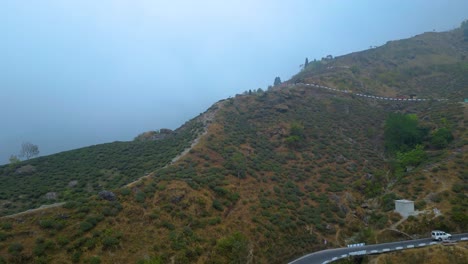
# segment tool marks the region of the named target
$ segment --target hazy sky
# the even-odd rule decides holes
[[[141,132],[163,128],[175,129],[189,119],[204,111],[215,102],[249,89],[266,88],[278,75],[285,81],[296,73],[306,57],[319,59],[329,54],[336,56],[382,44],[389,40],[405,38],[427,31],[442,31],[456,28],[467,17],[468,0],[383,0],[291,0],[287,1],[265,0],[199,0],[195,1],[183,0],[0,0],[0,111],[2,118],[0,129],[0,164],[6,163],[10,154],[18,154],[22,142],[28,141],[38,145],[42,155],[100,143],[131,140]]]

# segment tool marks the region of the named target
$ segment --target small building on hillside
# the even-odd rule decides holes
[[[395,211],[397,212],[404,217],[407,217],[414,214],[415,213],[414,208],[414,201],[412,201],[403,199],[401,200],[395,200]]]

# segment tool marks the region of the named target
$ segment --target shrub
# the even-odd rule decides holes
[[[88,259],[90,260],[88,260],[90,264],[100,264],[101,262],[101,260],[99,256],[93,256]]]
[[[72,263],[79,263],[82,253],[81,251],[77,251],[73,253],[71,257]]]
[[[85,220],[85,221],[80,224],[80,231],[85,232],[90,230],[97,224],[92,221]]]
[[[440,148],[445,148],[454,138],[450,130],[444,127],[438,129],[432,134],[431,141],[431,145],[437,148],[442,149]]]
[[[119,245],[120,241],[119,239],[113,236],[107,236],[109,237],[105,237],[102,242],[103,246],[103,249],[106,249],[115,248]]]
[[[8,234],[1,232],[0,233],[0,241],[4,241],[8,238]]]
[[[393,113],[386,119],[384,132],[385,144],[386,150],[390,153],[402,152],[407,151],[416,145],[421,143],[423,139],[427,132],[426,130],[419,127],[418,124],[418,120],[416,115],[406,115],[397,113]]]
[[[12,228],[12,224],[9,222],[4,222],[0,223],[0,228],[4,230],[11,230]]]
[[[150,257],[149,259],[141,260],[138,261],[137,264],[162,264],[163,262],[162,258],[160,257]]]
[[[123,188],[120,190],[120,194],[124,196],[128,196],[131,192],[132,191],[128,188]]]
[[[237,232],[229,236],[219,239],[216,244],[215,251],[214,261],[221,263],[247,263],[248,249],[248,239],[242,234]]]
[[[135,196],[135,200],[140,203],[144,203],[146,198],[146,196],[144,192],[140,191],[138,191]]]
[[[18,255],[22,252],[24,248],[22,244],[20,243],[12,243],[14,244],[10,244],[8,248],[8,252],[13,255]]]
[[[52,229],[59,230],[63,229],[64,225],[61,221],[53,219],[43,219],[39,221],[39,223],[40,227],[46,229]]]
[[[223,206],[220,201],[215,199],[213,202],[212,207],[217,210],[219,211],[223,211]]]
[[[64,246],[70,242],[69,238],[68,238],[64,236],[60,235],[57,238],[57,244],[61,246]]]
[[[402,167],[405,167],[409,165],[417,166],[418,165],[427,159],[427,155],[425,151],[423,150],[423,146],[418,144],[415,148],[407,152],[402,153],[400,152],[397,153],[397,158],[399,162]]]

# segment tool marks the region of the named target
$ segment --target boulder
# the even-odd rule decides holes
[[[71,188],[75,187],[78,183],[78,181],[77,180],[73,180],[68,183],[68,187],[72,187]]]
[[[101,199],[111,201],[115,201],[116,199],[116,195],[112,192],[104,190],[100,192],[98,193],[100,194],[98,194]]]
[[[49,200],[56,200],[57,198],[57,193],[55,192],[49,192],[45,194],[45,198]]]
[[[23,166],[19,168],[15,171],[15,174],[28,174],[32,173],[36,171],[36,168],[33,166],[28,164],[28,165]]]

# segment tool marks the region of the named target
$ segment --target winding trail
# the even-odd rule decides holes
[[[224,102],[220,101],[216,103],[209,109],[204,113],[197,117],[196,120],[203,123],[204,129],[201,133],[199,133],[195,139],[191,143],[190,147],[185,149],[175,157],[167,164],[161,168],[166,168],[179,160],[187,154],[198,144],[202,137],[208,133],[208,129],[210,124],[215,117],[217,112],[222,108]],[[125,187],[131,187],[144,179],[154,176],[154,172],[152,172],[132,182],[125,185]]]
[[[23,215],[30,213],[37,212],[45,210],[62,206],[66,203],[64,202],[59,202],[61,203],[57,203],[46,205],[41,205],[40,207],[33,209],[31,209],[21,212],[10,215],[8,215],[0,217],[1,218],[11,218]]]
[[[190,146],[184,150],[182,152],[172,159],[170,163],[166,164],[163,168],[165,168],[171,165],[176,162],[187,154],[192,149],[197,145],[202,137],[206,135],[208,131],[209,125],[215,117],[217,112],[222,108],[224,102],[220,101],[216,103],[209,109],[204,113],[197,117],[196,120],[203,123],[205,129],[200,133],[197,136],[192,142]],[[62,206],[67,202],[59,202],[61,203],[56,203],[48,205],[43,205],[37,208],[28,210],[10,215],[2,216],[0,218],[10,218],[19,216],[27,214],[46,210]],[[132,182],[125,185],[125,187],[131,187],[144,179],[154,176],[154,172],[147,174]]]
[[[449,99],[440,98],[436,99],[422,98],[406,98],[384,97],[365,94],[358,93],[354,93],[350,90],[343,90],[329,87],[317,84],[318,83],[295,83],[294,86],[300,85],[311,86],[337,92],[348,94],[350,94],[364,98],[382,100],[391,101],[395,101],[418,102],[435,100],[436,101],[446,101]]]

